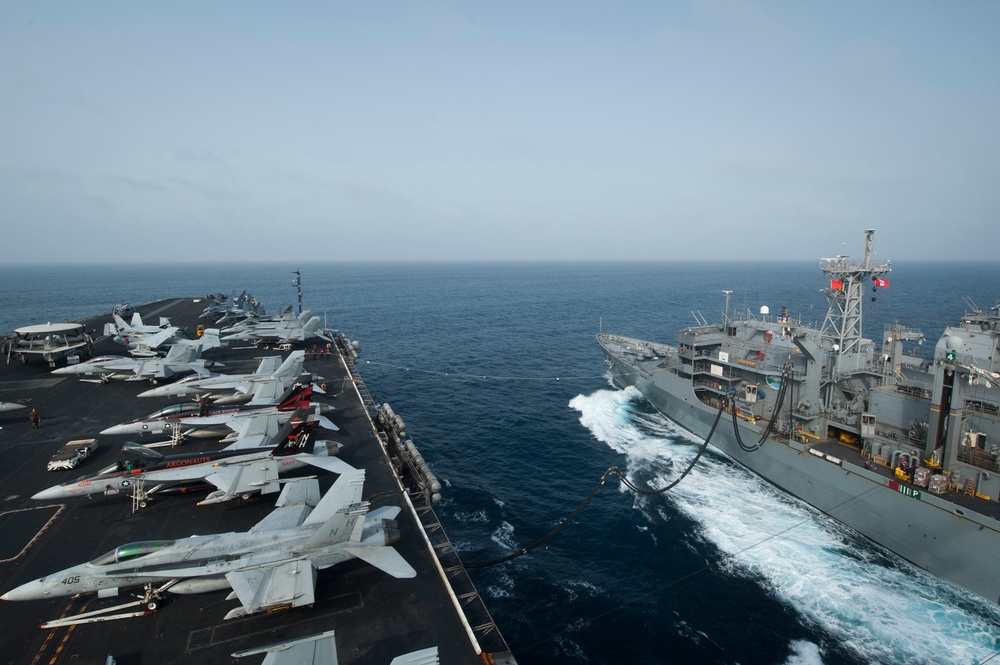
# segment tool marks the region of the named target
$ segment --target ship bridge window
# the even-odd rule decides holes
[[[175,540],[163,540],[161,541],[144,541],[123,545],[99,557],[91,562],[94,565],[108,565],[112,563],[119,563],[143,557],[161,550],[174,544]]]

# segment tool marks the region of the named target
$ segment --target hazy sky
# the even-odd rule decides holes
[[[275,260],[393,260],[816,259],[843,251],[860,257],[864,228],[875,228],[880,259],[998,259],[1000,232],[1000,2],[756,2],[736,0],[575,2],[73,2],[5,2],[0,11],[0,261]]]

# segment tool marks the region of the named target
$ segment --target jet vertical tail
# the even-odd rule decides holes
[[[174,344],[169,349],[166,355],[163,359],[163,364],[179,364],[192,362],[200,357],[200,348],[195,345],[187,344]]]
[[[202,350],[216,348],[220,348],[229,345],[220,341],[220,330],[217,328],[206,328],[197,343]]]
[[[360,502],[366,472],[362,469],[344,472],[301,525],[318,524],[317,530],[302,545],[302,552],[355,539],[360,539],[365,523],[365,516],[368,511],[368,504]]]
[[[282,396],[277,407],[277,411],[289,411],[297,409],[301,407],[309,407],[312,394],[311,374],[304,374],[299,377],[298,381],[289,388]]]
[[[360,503],[365,481],[365,469],[360,469],[342,474],[324,496],[308,517],[304,520],[303,524],[323,524],[353,504]]]
[[[315,421],[306,420],[306,409],[298,409],[289,420],[275,438],[279,439],[279,443],[272,452],[272,456],[277,457],[313,452],[315,443]]]
[[[253,384],[252,398],[248,404],[252,406],[261,405],[272,405],[284,399],[288,391],[281,392],[282,388],[281,383],[277,381],[260,381]]]
[[[282,365],[280,356],[267,356],[259,358],[259,364],[253,374],[254,377],[271,377]],[[300,372],[295,374],[297,377]]]
[[[272,373],[276,377],[300,376],[303,372],[304,362],[304,350],[291,351],[291,353],[277,369]]]

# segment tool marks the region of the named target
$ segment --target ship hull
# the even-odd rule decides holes
[[[1000,531],[995,520],[955,506],[929,493],[921,493],[917,499],[892,487],[887,479],[860,466],[841,460],[817,457],[804,445],[767,440],[756,452],[746,452],[738,445],[730,417],[724,417],[709,443],[755,474],[931,573],[976,593],[993,602],[1000,602]],[[690,381],[669,370],[647,370],[627,362],[602,342],[613,380],[622,387],[633,386],[660,412],[687,430],[703,438],[707,436],[718,411],[704,404],[692,390]],[[738,420],[743,441],[751,445],[760,439],[761,429]]]

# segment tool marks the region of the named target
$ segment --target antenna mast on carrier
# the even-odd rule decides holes
[[[293,284],[297,286],[298,294],[298,313],[301,314],[302,312],[302,302],[303,296],[301,282],[301,273],[298,269],[292,273],[296,276],[294,283]]]
[[[832,368],[835,373],[851,373],[865,368],[866,356],[861,346],[862,334],[862,306],[866,281],[879,278],[891,271],[890,261],[876,262],[872,255],[872,243],[875,229],[867,229],[864,256],[860,263],[849,263],[845,254],[833,259],[821,259],[820,269],[830,277],[830,288],[824,289],[829,301],[829,308],[822,329],[822,336],[832,344],[834,363]]]

